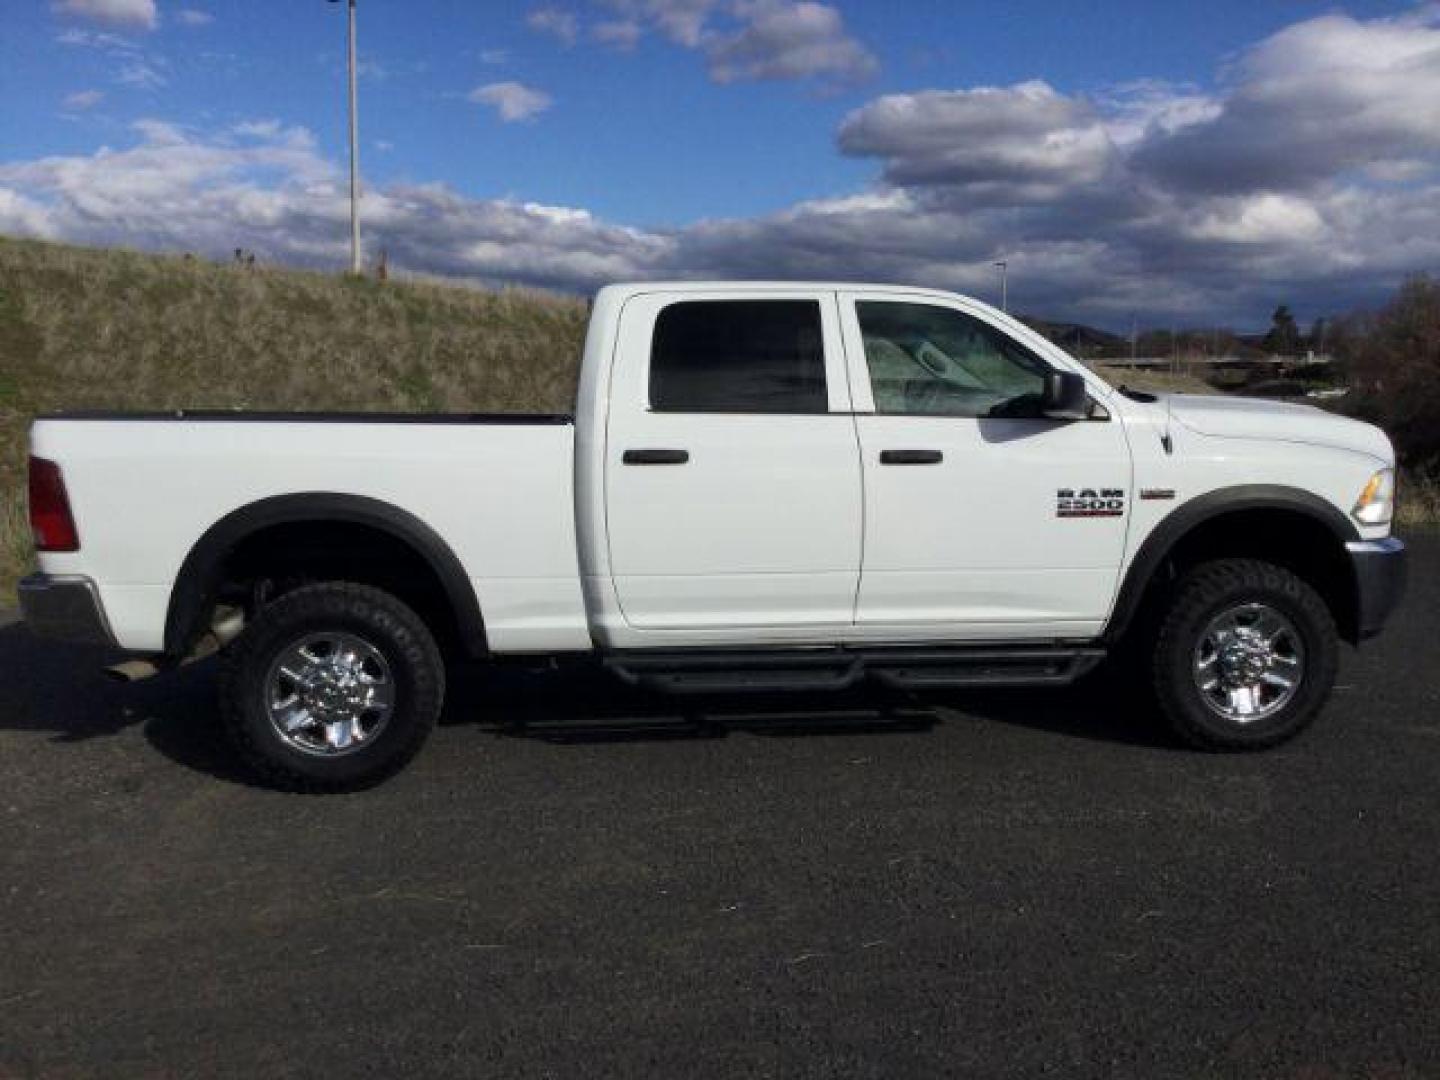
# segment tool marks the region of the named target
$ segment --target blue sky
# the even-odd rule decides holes
[[[1011,260],[1016,301],[1027,310],[1115,325],[1141,320],[1254,324],[1278,301],[1315,314],[1373,301],[1407,273],[1433,268],[1437,251],[1409,235],[1419,221],[1440,226],[1431,104],[1408,120],[1387,115],[1440,88],[1440,21],[1435,4],[1260,2],[1078,4],[1024,0],[998,4],[775,0],[582,0],[520,4],[360,0],[362,154],[371,242],[414,271],[587,290],[609,276],[810,276],[900,279],[981,292],[996,256]],[[344,6],[317,0],[11,0],[0,40],[0,232],[218,254],[241,243],[278,262],[339,263],[345,235],[329,235],[344,156]],[[1355,231],[1374,237],[1377,222],[1406,223],[1404,247],[1356,251]],[[1388,105],[1375,69],[1402,71],[1409,89]],[[1334,137],[1291,138],[1318,125]]]

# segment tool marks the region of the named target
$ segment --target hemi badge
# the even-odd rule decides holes
[[[1175,498],[1177,492],[1173,489],[1148,488],[1142,488],[1140,492],[1140,498],[1143,500],[1166,500]]]

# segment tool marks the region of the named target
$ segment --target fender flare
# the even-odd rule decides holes
[[[1233,512],[1270,509],[1299,514],[1324,526],[1340,546],[1360,538],[1359,530],[1350,519],[1332,504],[1311,492],[1285,485],[1236,485],[1215,490],[1187,501],[1158,522],[1140,546],[1127,569],[1102,639],[1112,643],[1124,636],[1157,572],[1183,538],[1205,522]]]
[[[435,530],[415,515],[389,503],[359,495],[325,492],[306,492],[264,498],[234,510],[211,525],[189,551],[174,581],[167,613],[164,642],[166,655],[186,656],[202,629],[201,620],[214,601],[224,560],[244,540],[263,529],[284,524],[341,522],[368,526],[405,544],[425,561],[437,577],[452,609],[463,647],[473,656],[484,655],[487,647],[484,625],[475,589],[456,554]]]

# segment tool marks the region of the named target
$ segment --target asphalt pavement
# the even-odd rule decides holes
[[[1264,755],[1214,756],[1177,748],[1132,701],[1101,686],[1049,693],[668,701],[636,695],[592,671],[472,673],[460,679],[442,727],[409,771],[370,793],[322,798],[275,793],[251,785],[217,731],[207,665],[127,688],[102,679],[99,652],[36,642],[17,624],[0,628],[0,1077],[17,1076],[1105,1076],[1424,1077],[1440,1072],[1440,533],[1414,538],[1411,591],[1386,636],[1346,658],[1333,704],[1303,739]]]

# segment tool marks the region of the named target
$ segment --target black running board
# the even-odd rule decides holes
[[[1105,658],[1105,650],[1097,648],[1030,647],[963,650],[931,650],[889,655],[871,653],[866,662],[869,675],[883,685],[905,689],[1052,686],[1068,685],[1100,663]]]
[[[1065,686],[1092,669],[1106,656],[1104,648],[1057,645],[1005,646],[926,646],[906,647],[745,650],[716,649],[616,651],[605,656],[604,666],[630,685],[673,694],[692,693],[830,691],[849,689],[868,678],[887,687],[908,689]]]

